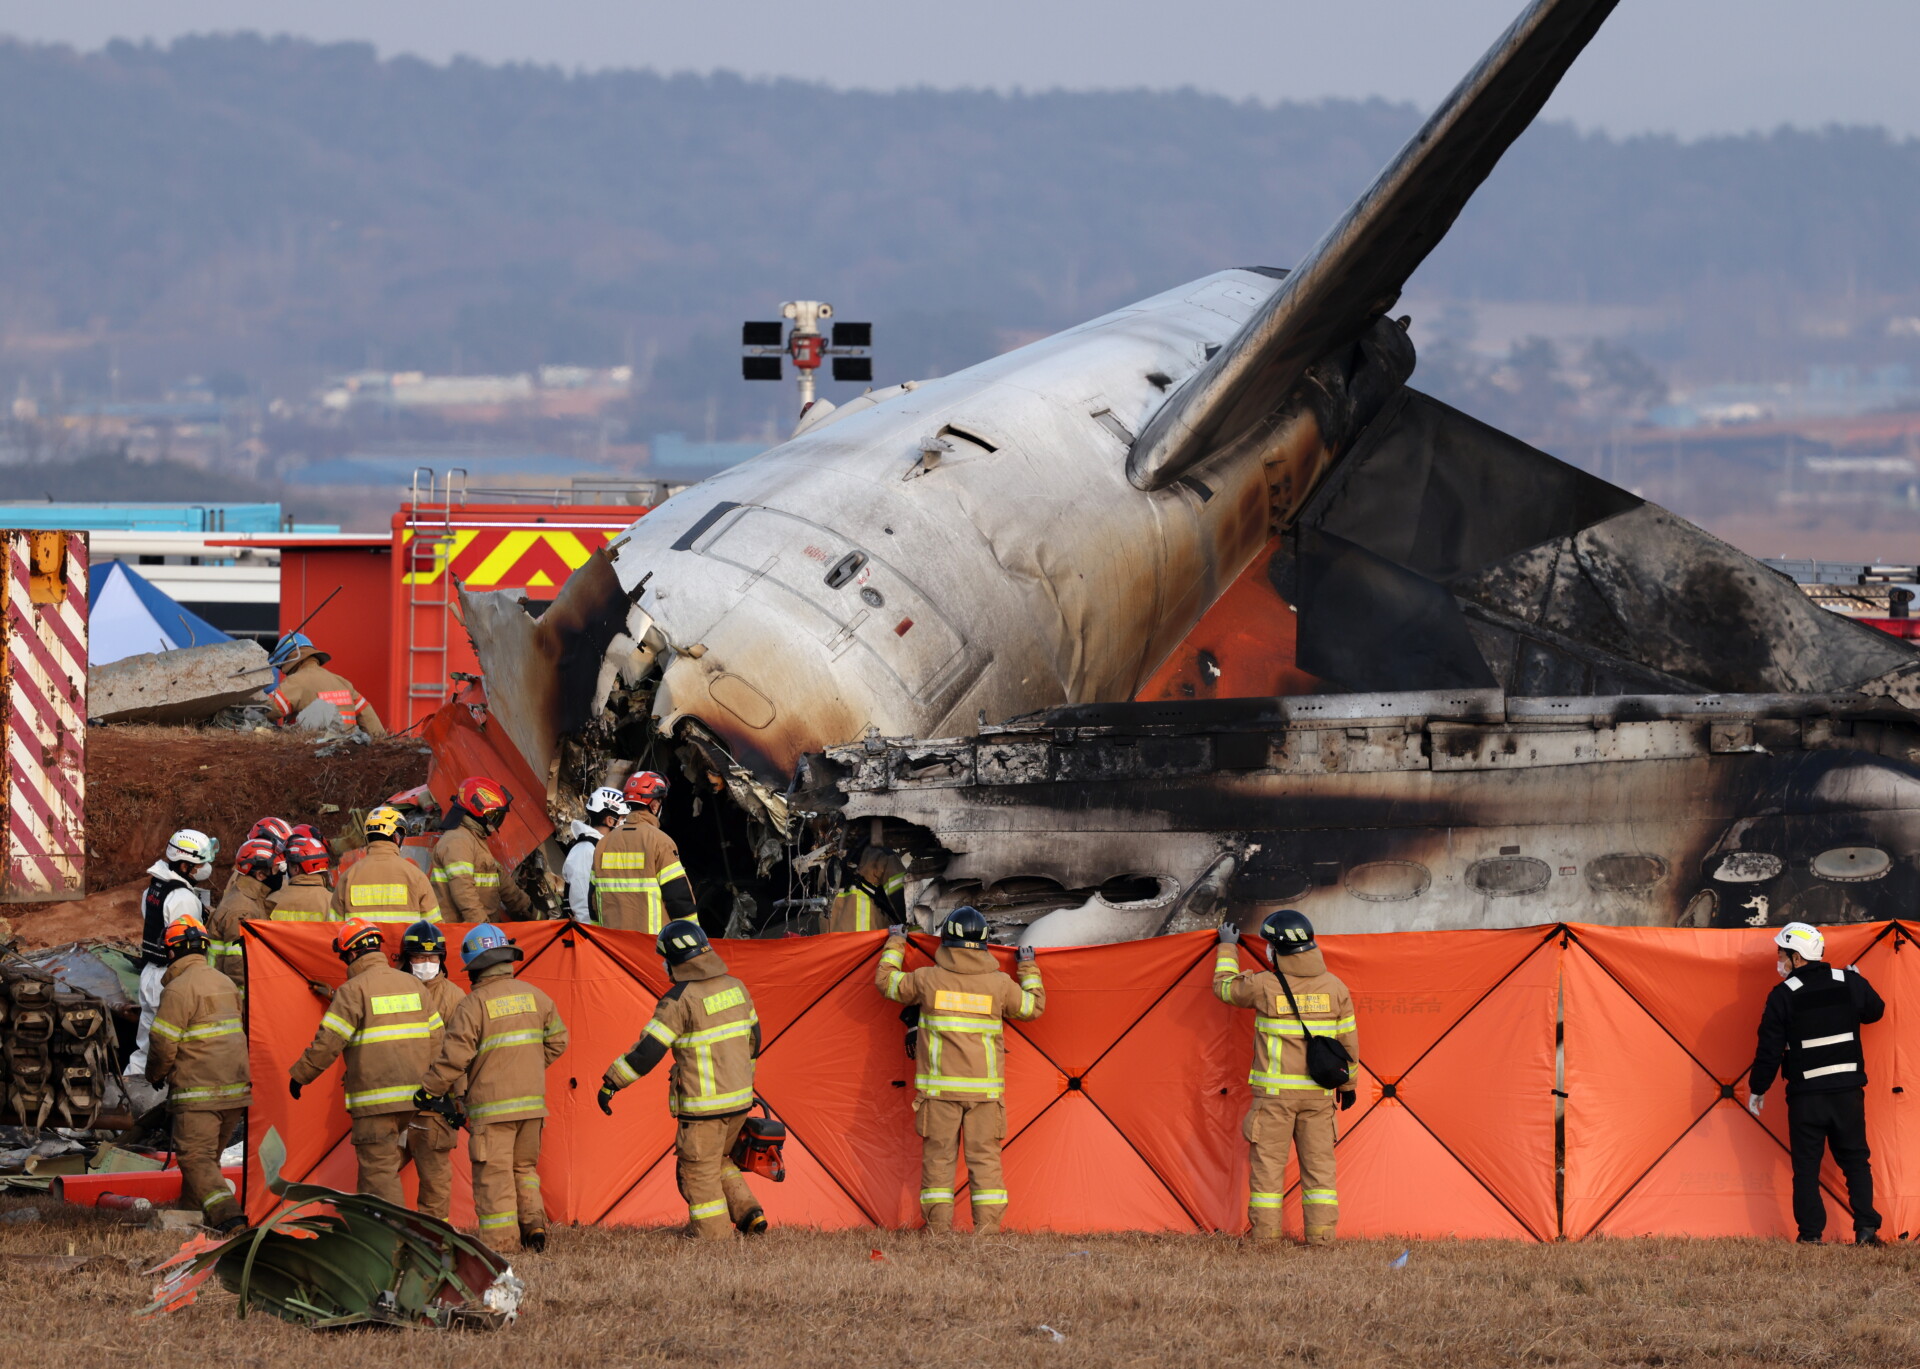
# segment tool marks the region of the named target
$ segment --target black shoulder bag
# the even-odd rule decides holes
[[[1308,1074],[1320,1087],[1332,1090],[1345,1090],[1350,1084],[1352,1064],[1348,1051],[1337,1039],[1327,1036],[1316,1036],[1309,1030],[1299,1009],[1286,974],[1276,965],[1274,970],[1293,1014],[1302,1027],[1305,1040],[1305,1055]]]

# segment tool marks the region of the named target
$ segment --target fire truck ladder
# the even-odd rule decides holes
[[[453,622],[454,581],[451,560],[455,538],[453,508],[466,503],[466,469],[451,468],[438,478],[432,468],[419,467],[413,471],[408,517],[413,533],[408,552],[407,653],[408,725],[418,719],[419,700],[435,707],[449,696],[449,647]]]

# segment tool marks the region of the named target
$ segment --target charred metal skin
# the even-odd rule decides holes
[[[1490,690],[1066,708],[968,739],[870,742],[830,750],[817,764],[852,820],[884,814],[891,830],[919,833],[919,868],[940,870],[915,896],[933,914],[964,901],[994,913],[1014,904],[1014,924],[1043,913],[1019,939],[1055,945],[1047,924],[1064,917],[1074,942],[1121,939],[1167,929],[1175,900],[1160,898],[1158,924],[1142,931],[1152,907],[1086,919],[1083,892],[1123,873],[1224,900],[1244,927],[1278,906],[1300,907],[1322,931],[1350,932],[1515,926],[1561,921],[1720,926],[1873,920],[1910,915],[1920,875],[1920,726],[1906,711],[1856,696],[1597,697],[1517,699]],[[1033,887],[1044,880],[1059,894],[1050,902]]]

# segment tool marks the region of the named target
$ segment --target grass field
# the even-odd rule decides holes
[[[1438,1242],[1414,1244],[1405,1268],[1389,1267],[1405,1244],[1354,1240],[1328,1250],[1253,1246],[1231,1238],[1007,1236],[994,1242],[906,1233],[777,1231],[760,1241],[696,1246],[663,1231],[555,1229],[547,1254],[518,1261],[531,1293],[519,1324],[499,1333],[309,1332],[258,1314],[240,1322],[235,1298],[212,1286],[191,1309],[153,1323],[133,1321],[151,1286],[127,1265],[169,1254],[181,1238],[46,1204],[42,1221],[0,1225],[0,1340],[18,1365],[376,1369],[528,1369],[539,1366],[698,1365],[1158,1366],[1809,1365],[1920,1365],[1919,1251],[1736,1241],[1647,1241],[1555,1246]],[[108,1256],[63,1273],[27,1256]]]

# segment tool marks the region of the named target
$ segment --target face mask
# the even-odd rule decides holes
[[[422,981],[430,981],[438,977],[440,970],[440,961],[432,959],[415,960],[410,969],[415,977]]]
[[[1776,956],[1776,968],[1778,976],[1783,980],[1791,976],[1793,969],[1786,953],[1781,953]]]
[[[211,864],[202,864],[195,867],[191,873],[191,879],[197,883],[205,883],[212,876],[213,868]]]

